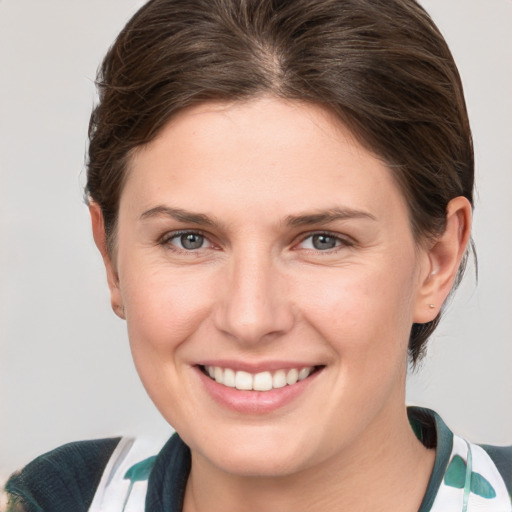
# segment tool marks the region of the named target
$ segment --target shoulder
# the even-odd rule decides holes
[[[512,497],[512,446],[502,446],[480,445],[493,462],[504,481],[511,497]]]
[[[181,505],[173,508],[167,501],[168,490],[172,499],[179,498],[186,482],[189,473],[182,466],[186,464],[188,449],[176,433],[169,438],[167,433],[164,438],[159,436],[131,438],[122,438],[113,453],[106,467],[90,508],[90,512],[109,511],[157,509],[174,510],[181,510]]]
[[[512,512],[512,446],[501,447],[475,444],[453,433],[435,411],[413,407],[408,409],[411,425],[417,436],[427,447],[436,449],[436,458],[430,482],[420,512],[445,512],[449,510],[466,510],[470,512],[481,510],[488,512]]]
[[[454,433],[453,438],[453,444],[448,464],[445,471],[443,482],[438,494],[447,500],[452,499],[457,493],[464,498],[468,511],[485,510],[489,512],[512,512],[512,447],[496,447],[484,446],[472,443]]]
[[[20,471],[11,476],[6,485],[6,491],[13,506],[12,510],[22,510],[28,512],[52,512],[87,511],[106,465],[121,438],[109,438],[97,440],[69,443],[36,458]]]

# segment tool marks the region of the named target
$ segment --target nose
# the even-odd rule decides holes
[[[272,340],[287,333],[292,327],[294,322],[294,313],[292,305],[288,299],[287,281],[269,255],[260,254],[253,250],[253,253],[234,258],[226,274],[218,299],[216,312],[214,316],[217,329],[234,338],[240,343],[250,345]]]

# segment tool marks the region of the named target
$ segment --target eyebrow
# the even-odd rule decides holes
[[[375,216],[368,212],[361,210],[357,210],[350,208],[333,208],[313,213],[307,213],[299,215],[293,215],[285,217],[285,224],[292,227],[297,227],[311,225],[325,224],[339,220],[360,219],[364,219],[377,220]],[[178,208],[160,205],[143,212],[140,217],[141,220],[157,217],[169,217],[180,222],[212,227],[221,225],[220,223],[205,214],[192,212]]]
[[[165,206],[157,206],[142,213],[140,217],[140,220],[157,217],[169,217],[180,222],[209,226],[214,226],[220,224],[204,214],[191,212],[186,210]]]
[[[293,227],[318,224],[326,224],[338,220],[361,219],[369,219],[375,221],[377,220],[375,216],[368,212],[349,208],[334,208],[316,213],[310,213],[294,216],[288,216],[285,221],[288,225]]]

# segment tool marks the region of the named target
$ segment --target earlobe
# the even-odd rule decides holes
[[[471,205],[465,197],[456,197],[450,201],[447,207],[445,231],[436,239],[427,251],[418,294],[416,304],[414,319],[414,323],[425,323],[434,320],[451,290],[455,281],[459,267],[464,255],[470,239],[472,211]]]
[[[94,242],[101,254],[106,270],[108,284],[110,292],[112,308],[116,315],[125,320],[125,313],[121,293],[119,286],[119,280],[117,272],[110,253],[108,249],[103,216],[100,206],[95,202],[91,200],[89,206]]]

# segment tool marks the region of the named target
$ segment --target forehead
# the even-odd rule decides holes
[[[403,198],[392,177],[391,172],[382,161],[360,145],[348,128],[323,107],[307,103],[266,97],[245,102],[225,103],[207,103],[182,111],[164,127],[155,140],[134,154],[120,205],[135,198],[141,203],[141,208],[149,208],[160,202],[187,202],[177,206],[189,207],[191,202],[204,209],[218,207],[258,211],[269,209],[275,211],[279,205],[283,206],[282,215],[289,214],[294,205],[299,209],[331,208],[335,207],[377,209],[384,208],[390,199],[403,203]]]

